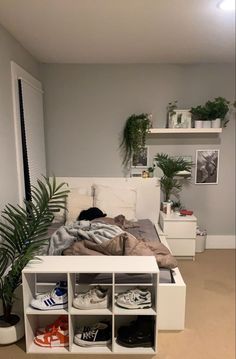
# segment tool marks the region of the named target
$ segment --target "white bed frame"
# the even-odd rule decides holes
[[[164,234],[158,226],[160,203],[160,188],[158,178],[150,178],[146,179],[140,178],[126,178],[80,177],[57,177],[58,183],[67,182],[70,188],[77,188],[82,187],[90,190],[94,184],[99,184],[120,187],[126,185],[136,189],[137,193],[136,215],[137,219],[149,218],[155,225],[160,236],[161,242],[169,248]],[[186,290],[186,286],[183,280],[180,272],[178,268],[175,268],[173,274],[175,283],[161,283],[159,286],[159,322],[158,324],[159,330],[183,330],[185,325],[185,312]]]

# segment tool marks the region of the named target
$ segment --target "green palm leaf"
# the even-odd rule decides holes
[[[38,186],[32,186],[32,201],[24,201],[25,207],[15,206],[8,203],[2,213],[2,218],[0,222],[0,236],[2,239],[0,246],[0,297],[2,299],[4,309],[8,308],[5,312],[5,317],[10,312],[13,302],[14,292],[21,280],[21,272],[28,261],[35,257],[42,246],[48,242],[47,234],[48,228],[52,222],[54,217],[54,213],[65,209],[65,202],[69,191],[65,189],[66,183],[57,184],[54,176],[51,180],[44,176],[44,181],[38,180]]]

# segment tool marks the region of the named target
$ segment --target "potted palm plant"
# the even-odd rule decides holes
[[[167,202],[171,200],[171,194],[178,198],[178,195],[182,188],[183,184],[178,177],[178,172],[183,171],[190,172],[193,165],[192,161],[188,161],[181,157],[174,158],[166,154],[160,153],[162,154],[158,154],[153,158],[156,162],[156,166],[162,170],[163,174],[160,180],[161,188],[163,192],[164,196],[164,201]]]
[[[44,177],[44,181],[38,180],[38,187],[32,186],[32,200],[24,202],[24,207],[8,204],[2,212],[0,223],[0,235],[1,239],[0,246],[0,298],[2,303],[3,313],[0,317],[0,344],[7,344],[15,342],[24,335],[24,329],[22,316],[18,313],[13,313],[13,306],[15,298],[15,293],[21,282],[21,272],[28,262],[36,256],[39,250],[48,240],[47,235],[48,229],[54,218],[54,213],[60,211],[60,209],[65,209],[65,201],[68,191],[64,187],[64,183],[57,185],[55,178],[50,181],[48,177]]]
[[[125,170],[129,169],[131,165],[131,160],[133,156],[139,157],[138,156],[144,149],[146,142],[146,138],[147,134],[152,126],[151,120],[152,114],[143,113],[138,115],[132,114],[127,120],[123,132],[123,134],[120,146],[123,157],[123,165]]]

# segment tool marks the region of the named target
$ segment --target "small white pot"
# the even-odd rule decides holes
[[[221,120],[222,119],[218,118],[211,121],[211,127],[214,128],[221,128]]]
[[[22,338],[23,338],[25,332],[24,328],[24,324],[23,315],[18,313],[17,314],[20,318],[20,319],[16,324],[9,327],[0,327],[0,345],[2,345],[11,344],[16,342]]]
[[[202,128],[203,126],[203,121],[201,120],[195,120],[194,123],[195,128]]]
[[[205,120],[207,121],[203,121],[203,126],[201,127],[206,128],[211,128],[211,121],[209,120]]]

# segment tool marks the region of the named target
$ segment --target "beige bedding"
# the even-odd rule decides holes
[[[155,241],[140,239],[138,239],[131,234],[126,232],[115,237],[107,242],[100,243],[100,244],[86,240],[74,242],[71,246],[63,251],[63,255],[110,255],[141,256],[155,256],[159,267],[172,268],[177,267],[177,262],[175,258],[171,255],[167,247],[166,247],[160,242],[156,240]]]

